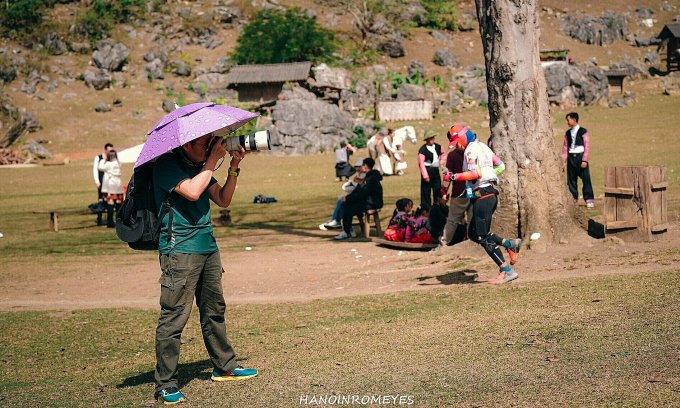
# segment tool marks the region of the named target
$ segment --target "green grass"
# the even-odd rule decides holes
[[[335,299],[296,304],[234,306],[228,312],[229,334],[243,365],[260,368],[260,377],[240,384],[217,384],[209,382],[209,365],[195,312],[184,333],[179,382],[194,406],[297,406],[302,395],[412,395],[416,406],[670,406],[679,402],[677,296],[680,274],[678,270],[670,272],[532,283],[493,288],[483,285],[455,285],[436,290]],[[107,406],[139,406],[149,402],[153,389],[155,311],[128,309],[57,312],[30,312],[0,313],[0,404],[4,406],[49,406],[72,407]]]

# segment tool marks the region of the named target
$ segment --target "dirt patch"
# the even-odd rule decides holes
[[[296,233],[274,234],[266,230],[247,231],[247,238],[242,237],[219,240],[225,272],[223,283],[228,304],[296,302],[318,299],[402,291],[450,287],[453,292],[483,286],[483,282],[496,274],[496,268],[479,246],[468,242],[433,252],[409,252],[380,247],[370,242],[351,241],[337,242],[332,240],[333,232],[306,231],[304,236]],[[67,309],[118,307],[158,308],[159,269],[156,253],[133,253],[127,257],[85,258],[46,266],[39,260],[6,263],[0,282],[4,291],[0,298],[0,310]],[[680,262],[680,225],[676,223],[654,243],[600,241],[584,238],[550,248],[545,254],[526,249],[516,267],[521,277],[511,285],[540,280],[555,280],[597,275],[633,273],[647,271],[674,270]],[[244,242],[257,242],[248,251]]]

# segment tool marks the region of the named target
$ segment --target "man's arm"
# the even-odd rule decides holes
[[[197,201],[201,195],[209,185],[213,172],[218,160],[226,155],[226,151],[222,143],[216,143],[201,170],[197,175],[192,178],[187,178],[180,181],[175,188],[174,191],[183,197],[190,201]]]
[[[224,186],[220,186],[218,182],[211,186],[208,191],[211,200],[221,207],[226,208],[230,205],[237,183],[238,176],[234,176],[229,173]],[[246,156],[246,152],[242,146],[239,146],[239,150],[230,152],[231,157],[230,166],[230,172],[236,172],[242,159]]]
[[[568,144],[567,137],[565,136],[562,149],[561,160],[562,158],[563,163],[566,162],[568,155]]]

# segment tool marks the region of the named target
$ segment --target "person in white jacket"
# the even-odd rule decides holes
[[[93,165],[92,170],[94,182],[98,192],[98,202],[97,221],[97,225],[103,225],[102,218],[103,211],[105,210],[105,197],[101,190],[101,186],[104,174],[104,172],[99,170],[99,162],[105,159],[109,151],[113,149],[113,145],[111,143],[107,143],[104,145],[104,149],[103,153],[96,156],[93,161]]]
[[[98,164],[98,169],[104,173],[101,185],[101,191],[105,198],[106,209],[107,213],[107,227],[111,228],[115,227],[113,216],[114,208],[118,210],[123,200],[123,187],[121,177],[121,167],[117,157],[116,151],[112,149],[108,152],[105,160],[100,160]]]

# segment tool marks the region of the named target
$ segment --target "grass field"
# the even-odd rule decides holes
[[[209,366],[195,313],[183,335],[180,381],[193,406],[233,406],[282,407],[300,406],[300,398],[324,395],[405,395],[413,398],[414,406],[631,406],[670,407],[680,402],[677,289],[680,284],[680,273],[645,274],[514,285],[490,289],[481,285],[456,286],[424,292],[409,292],[292,304],[233,306],[228,312],[230,336],[244,365],[260,368],[260,377],[238,384],[210,383]],[[153,335],[156,311],[121,309],[80,311],[0,313],[0,376],[0,406],[111,407],[141,406],[152,403],[154,355]]]

